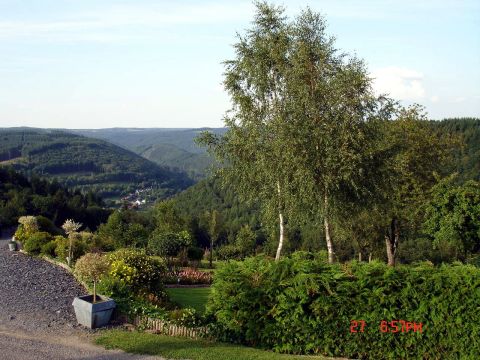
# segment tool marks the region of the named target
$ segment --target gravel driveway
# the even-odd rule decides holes
[[[85,289],[75,281],[73,277],[65,270],[47,262],[18,252],[10,252],[8,248],[7,239],[3,238],[0,242],[0,358],[12,360],[21,359],[87,359],[92,360],[115,359],[159,359],[161,358],[132,355],[117,351],[106,350],[91,343],[91,330],[86,330],[77,325],[72,305],[75,296],[86,294]]]

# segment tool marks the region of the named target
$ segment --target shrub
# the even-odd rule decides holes
[[[126,298],[130,296],[130,289],[128,285],[123,281],[117,278],[111,276],[107,274],[107,275],[102,277],[99,281],[97,288],[98,292],[112,298]]]
[[[166,271],[166,267],[164,263],[148,255],[144,251],[133,249],[122,249],[114,252],[109,255],[109,259],[111,266],[110,276],[124,282],[128,286],[136,293],[148,292],[155,293],[161,292],[162,288],[161,280]]]
[[[65,261],[69,254],[69,249],[70,239],[72,242],[72,262],[84,255],[88,251],[88,246],[80,234],[76,233],[71,235],[71,239],[64,238],[63,236],[56,236],[55,238],[56,246],[55,251],[55,255],[60,259]]]
[[[242,257],[242,249],[236,245],[231,244],[227,244],[218,249],[217,253],[217,257],[222,260],[239,259]]]
[[[192,327],[197,327],[203,325],[201,317],[194,308],[185,308],[181,309],[174,310],[169,312],[169,320],[173,323],[181,326]]]
[[[190,261],[194,261],[199,262],[203,259],[204,251],[203,249],[199,247],[194,247],[192,246],[187,249],[187,256]]]
[[[39,255],[42,247],[52,240],[52,236],[49,233],[45,232],[37,232],[27,237],[25,241],[23,243],[23,249],[30,254],[35,255]]]
[[[437,268],[429,264],[391,268],[382,263],[361,264],[354,262],[344,265],[330,265],[315,259],[285,258],[277,262],[258,257],[248,259],[243,262],[230,261],[216,271],[210,302],[207,307],[207,314],[216,320],[211,332],[222,340],[235,341],[288,353],[321,353],[326,355],[353,358],[391,359],[420,358],[426,359],[451,358],[475,359],[480,351],[478,336],[480,329],[480,269],[469,265],[443,265]],[[423,333],[382,333],[379,329],[382,320],[391,321],[400,319],[423,324]],[[351,320],[364,320],[367,324],[364,332],[350,333]]]
[[[252,230],[249,225],[245,225],[240,228],[237,234],[235,242],[238,248],[240,249],[242,257],[251,255],[255,252],[256,242],[256,235]]]
[[[57,245],[55,241],[56,240],[52,240],[47,243],[41,246],[40,254],[51,257],[55,257],[55,250]]]
[[[28,234],[25,230],[23,226],[23,225],[20,224],[17,229],[14,235],[15,239],[23,244],[29,235]]]
[[[191,243],[191,238],[190,234],[186,231],[181,231],[179,232],[169,232],[154,234],[150,239],[148,243],[148,249],[152,254],[161,256],[166,257],[170,257],[175,256],[184,248],[188,247]]]

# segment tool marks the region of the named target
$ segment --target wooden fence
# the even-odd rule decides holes
[[[146,330],[152,330],[159,333],[170,336],[176,336],[187,337],[195,339],[202,337],[207,334],[207,328],[203,327],[191,328],[183,326],[172,324],[167,321],[145,317],[138,316],[133,319],[133,325],[137,327],[141,327]]]

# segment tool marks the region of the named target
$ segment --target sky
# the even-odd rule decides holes
[[[234,58],[233,48],[237,33],[243,34],[253,19],[254,7],[251,1],[240,1],[82,0],[0,0],[0,127],[26,126],[50,128],[167,127],[221,127],[223,116],[231,105],[222,85],[223,61]],[[327,24],[327,33],[336,37],[336,47],[366,61],[376,93],[387,93],[405,105],[416,103],[423,105],[431,119],[469,116],[480,117],[480,0],[319,0],[273,2],[285,7],[288,16],[293,17],[308,6],[325,17]]]

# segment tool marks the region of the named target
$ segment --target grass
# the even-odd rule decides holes
[[[191,307],[201,313],[205,312],[205,308],[210,292],[210,288],[206,287],[201,288],[167,288],[166,290],[169,296],[172,301],[178,304],[182,307]]]
[[[278,354],[272,352],[241,346],[207,341],[205,340],[198,340],[137,332],[128,332],[116,330],[111,330],[103,333],[96,339],[96,343],[103,346],[108,349],[120,349],[130,353],[154,355],[162,356],[169,359],[181,359],[204,360],[218,359],[227,360],[304,360],[313,359],[324,360],[328,358],[317,356],[302,356]]]

